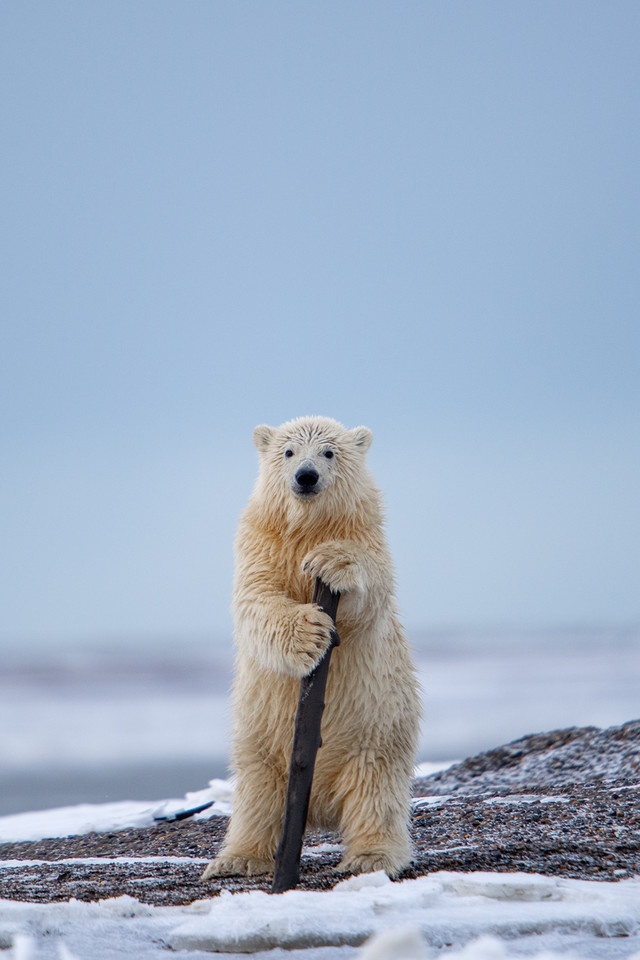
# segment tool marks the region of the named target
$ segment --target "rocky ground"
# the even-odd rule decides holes
[[[439,870],[462,871],[521,871],[584,879],[617,880],[640,873],[640,720],[606,730],[574,728],[526,737],[414,783],[416,801],[411,821],[416,859],[402,877],[414,877]],[[94,900],[128,894],[144,902],[163,905],[182,904],[219,894],[220,890],[269,889],[271,877],[200,882],[203,860],[213,855],[222,841],[227,820],[218,818],[159,823],[154,827],[25,843],[0,845],[0,860],[12,861],[0,871],[0,898],[44,902],[69,899]],[[325,890],[343,877],[334,870],[340,858],[335,834],[311,834],[307,839],[303,858],[300,888]],[[136,861],[142,857],[179,857],[184,861]],[[72,862],[93,857],[95,862]]]

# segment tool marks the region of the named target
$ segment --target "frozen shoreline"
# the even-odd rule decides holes
[[[49,960],[162,960],[174,929],[205,914],[217,895],[198,881],[202,865],[224,833],[223,817],[153,827],[153,818],[173,795],[175,808],[203,794],[198,788],[225,768],[228,743],[228,691],[232,664],[202,644],[192,648],[155,649],[72,653],[54,666],[27,654],[0,680],[0,778],[28,785],[14,817],[0,817],[0,842],[35,839],[49,833],[80,836],[1,850],[8,863],[0,873],[0,897],[19,897],[0,901],[0,940],[18,939],[2,960]],[[605,756],[592,731],[544,744],[544,735],[477,757],[478,751],[504,744],[527,731],[591,724],[607,728],[637,714],[640,679],[640,646],[637,633],[628,635],[462,636],[428,637],[415,653],[426,696],[422,758],[471,757],[457,772],[431,775],[420,791],[432,795],[414,816],[414,838],[423,851],[417,876],[398,885],[410,901],[416,880],[454,873],[460,882],[487,873],[505,883],[526,865],[530,877],[564,870],[563,882],[590,875],[591,911],[598,911],[606,931],[625,930],[626,936],[596,936],[584,926],[562,933],[541,900],[538,905],[540,923],[532,933],[522,926],[514,938],[487,943],[477,937],[500,932],[500,912],[510,907],[476,890],[474,922],[467,928],[467,947],[454,938],[437,953],[461,960],[499,960],[549,951],[597,960],[623,960],[640,951],[640,940],[631,923],[617,927],[616,896],[640,862],[637,790],[629,780],[614,798],[602,778],[620,772],[632,740],[617,739],[610,771],[589,767],[590,784],[570,785],[596,754],[601,765]],[[340,855],[325,846],[336,838],[323,837],[306,859],[308,888],[298,891],[302,897],[330,887],[343,879],[331,870]],[[390,929],[404,918],[414,928],[449,906],[461,917],[470,905],[448,885],[433,910],[424,905],[411,914],[393,908],[383,915]],[[262,953],[263,960],[355,960],[361,950],[351,945]],[[336,917],[347,921],[356,898],[340,887]],[[90,804],[92,782],[113,804]],[[374,960],[400,960],[397,946],[388,946]],[[468,791],[481,772],[487,798]],[[557,783],[558,760],[568,774],[569,785]],[[226,886],[257,896],[239,880]],[[185,960],[210,957],[211,953],[183,953]],[[48,808],[23,817],[18,809]],[[582,813],[598,833],[585,832]],[[70,801],[76,805],[56,811],[50,808]],[[206,906],[188,906],[203,898]]]
[[[0,852],[5,859],[0,878],[0,943],[18,934],[40,949],[54,942],[41,940],[41,930],[55,931],[61,951],[36,954],[61,960],[111,960],[124,955],[160,960],[168,946],[194,960],[216,950],[231,958],[239,950],[253,950],[266,959],[347,960],[361,955],[356,946],[373,934],[394,937],[398,927],[411,929],[415,950],[406,960],[432,956],[435,949],[461,960],[494,960],[547,953],[545,960],[568,953],[591,960],[625,960],[640,951],[640,777],[624,777],[640,758],[640,722],[604,731],[566,730],[524,739],[416,781],[417,791],[432,787],[434,794],[414,804],[412,832],[416,853],[415,863],[396,884],[377,874],[345,879],[335,871],[340,854],[333,835],[313,835],[306,840],[300,889],[277,897],[268,896],[269,878],[238,878],[200,883],[201,865],[223,839],[226,817],[207,813],[185,821],[153,823],[153,815],[166,814],[203,799],[207,790],[167,803],[100,806],[0,818],[0,835],[43,832],[59,815],[58,833],[70,834],[83,816],[86,833],[27,843],[5,843]],[[216,814],[228,812],[232,793],[227,781],[216,781],[207,792],[217,798]],[[396,940],[370,955],[370,960],[402,960]],[[555,769],[556,783],[542,784],[550,769]],[[22,960],[16,946],[6,959]]]

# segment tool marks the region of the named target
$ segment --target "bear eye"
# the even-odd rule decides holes
[[[287,449],[285,452],[285,457],[289,458],[293,456],[293,452],[291,449]]]
[[[328,459],[329,459],[333,458],[334,454],[331,450],[328,450],[324,452],[324,456]]]

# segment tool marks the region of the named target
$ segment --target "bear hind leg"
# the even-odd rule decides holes
[[[270,767],[262,763],[257,763],[239,774],[234,799],[234,809],[223,845],[215,858],[207,866],[200,879],[205,880],[218,876],[246,875],[251,876],[272,872],[274,868],[274,856],[282,828],[286,783],[286,779],[279,775]]]
[[[345,844],[345,853],[338,867],[341,872],[362,873],[384,870],[391,878],[396,878],[411,861],[412,855],[408,828],[409,812],[409,778],[371,751],[366,751],[348,762],[342,772],[340,779],[344,789],[340,830]]]

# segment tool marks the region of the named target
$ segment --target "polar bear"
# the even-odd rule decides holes
[[[367,427],[348,428],[326,417],[306,417],[290,421],[277,428],[259,425],[252,435],[260,457],[259,478],[238,526],[233,604],[237,643],[232,764],[237,779],[233,812],[222,849],[202,877],[256,874],[272,871],[282,825],[299,681],[313,669],[327,649],[333,624],[328,615],[310,601],[314,579],[318,577],[340,594],[336,625],[341,644],[332,652],[322,722],[322,746],[318,752],[309,807],[308,826],[340,831],[345,847],[339,870],[355,873],[383,870],[395,878],[411,860],[408,824],[411,779],[417,745],[420,710],[418,686],[407,642],[396,611],[392,565],[384,534],[381,496],[365,463],[373,435]]]

